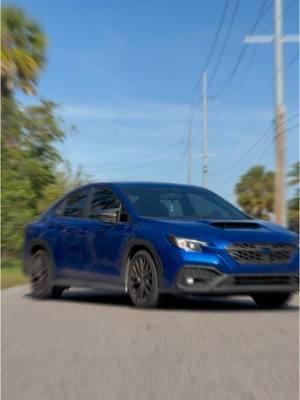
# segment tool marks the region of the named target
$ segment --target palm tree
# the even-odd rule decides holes
[[[274,202],[274,173],[271,171],[267,171],[265,167],[260,165],[258,165],[249,169],[245,174],[240,177],[239,181],[235,186],[235,194],[237,197],[237,201],[240,207],[247,213],[255,217],[256,218],[269,220],[273,212]]]
[[[299,185],[299,176],[300,164],[299,162],[295,162],[292,166],[290,172],[289,170],[288,177],[291,179],[288,181],[288,185],[290,186],[294,186]]]
[[[13,6],[2,7],[1,18],[1,74],[2,96],[6,97],[10,97],[14,89],[19,89],[28,94],[35,94],[37,75],[44,65],[45,59],[46,37],[36,23],[28,18],[22,10]]]

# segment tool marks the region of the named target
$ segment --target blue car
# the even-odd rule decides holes
[[[154,307],[167,294],[218,295],[249,295],[260,307],[279,307],[286,303],[293,292],[298,291],[299,279],[298,235],[274,223],[253,219],[211,191],[195,186],[174,184],[125,182],[121,183],[95,183],[80,187],[61,198],[37,220],[25,227],[24,270],[31,278],[33,296],[40,298],[59,297],[65,289],[72,287],[82,287],[128,293],[133,304],[139,307]]]

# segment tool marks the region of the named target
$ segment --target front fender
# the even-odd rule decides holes
[[[128,240],[122,257],[121,276],[122,282],[125,286],[127,291],[127,273],[129,265],[129,256],[134,247],[139,248],[139,247],[144,248],[150,253],[154,260],[157,267],[158,273],[159,285],[162,289],[164,285],[164,271],[162,262],[154,243],[149,240],[142,238],[135,237]]]

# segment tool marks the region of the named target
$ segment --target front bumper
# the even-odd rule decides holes
[[[299,274],[293,273],[270,273],[248,274],[244,273],[232,274],[225,274],[214,268],[199,268],[184,266],[179,272],[177,276],[174,291],[183,293],[213,295],[248,294],[272,292],[295,292],[299,290]]]

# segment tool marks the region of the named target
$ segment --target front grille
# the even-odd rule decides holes
[[[227,249],[228,254],[239,264],[287,264],[290,260],[294,253],[295,249],[292,245],[278,244],[260,244],[240,243],[230,245]]]
[[[283,276],[277,275],[279,276],[245,276],[235,277],[234,280],[234,285],[240,286],[257,285],[287,285],[294,284],[298,283],[296,277],[288,276]]]

